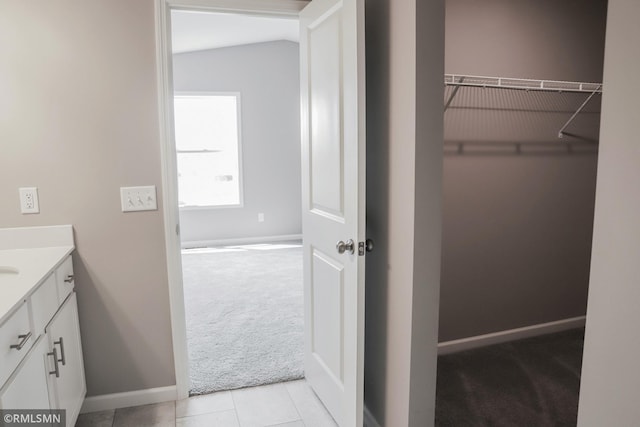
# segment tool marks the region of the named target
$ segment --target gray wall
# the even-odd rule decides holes
[[[640,70],[640,56],[630,53],[629,46],[637,46],[640,42],[640,27],[637,19],[640,14],[640,2],[633,0],[610,0],[609,7],[604,75],[605,92],[603,96],[601,146],[598,167],[592,262],[578,420],[579,427],[620,426],[640,426],[640,409],[638,391],[640,382],[638,326],[640,322],[640,287],[637,282],[640,275],[640,199],[637,192],[640,187],[640,153],[638,134],[640,106],[637,101],[640,96],[640,86],[637,81]]]
[[[447,143],[465,141],[467,153],[456,155],[457,146],[445,145],[443,251],[440,320],[440,342],[584,315],[586,308],[596,175],[598,122],[599,99],[573,124],[571,130],[582,137],[558,139],[556,133],[585,97],[567,94],[511,93],[481,89],[474,91],[460,91],[453,106],[445,114],[445,137]],[[535,0],[447,0],[445,73],[595,82],[602,80],[606,0],[575,1]],[[454,108],[479,104],[508,111]],[[517,155],[514,143],[522,143],[528,153]],[[570,152],[565,149],[568,142],[574,150]],[[515,109],[537,110],[524,112]]]
[[[162,212],[121,213],[119,186],[156,185],[161,206],[161,179],[157,100],[153,1],[114,0],[94,2],[63,0],[54,2],[0,1],[0,162],[0,227],[73,224],[77,249],[73,256],[88,392],[88,396],[175,385]],[[22,186],[38,186],[41,212],[37,215],[20,215],[17,189]]]
[[[369,0],[366,8],[367,100],[367,236],[376,241],[376,248],[366,258],[365,404],[381,426],[422,426],[434,425],[435,384],[441,239],[442,145],[442,81],[444,53],[444,0]]]
[[[174,87],[176,91],[196,92],[200,91],[241,92],[241,102],[244,206],[237,208],[223,208],[188,210],[182,209],[180,213],[182,242],[297,234],[301,233],[301,213],[299,64],[298,43],[279,41],[203,51],[174,55]],[[264,213],[265,221],[258,223],[258,213]]]

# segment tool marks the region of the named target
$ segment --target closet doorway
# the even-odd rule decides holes
[[[301,200],[298,20],[195,11],[172,11],[174,114],[182,256],[182,270],[190,380],[189,395],[196,395],[294,380],[304,378],[304,346]]]
[[[471,425],[481,419],[491,425],[575,425],[576,421],[591,252],[599,129],[602,74],[607,1],[589,0],[578,13],[568,5],[545,0],[529,2],[446,0],[446,12],[444,123],[445,132],[443,202],[443,234],[436,425]]]

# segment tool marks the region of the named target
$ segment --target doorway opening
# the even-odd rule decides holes
[[[300,121],[298,23],[296,19],[209,12],[175,10],[171,12],[175,135],[182,256],[182,267],[190,383],[189,395],[197,395],[300,379],[304,377],[304,323],[302,257]]]
[[[173,59],[171,39],[172,15],[173,10],[237,14],[245,18],[263,16],[299,19],[299,99],[295,106],[295,116],[300,116],[300,207],[302,227],[304,318],[304,381],[313,395],[322,402],[320,412],[331,415],[340,425],[358,425],[363,418],[364,360],[364,256],[368,247],[365,241],[365,186],[364,9],[361,2],[279,0],[265,3],[248,0],[235,1],[232,8],[226,0],[195,0],[189,1],[157,0],[158,77],[160,102],[166,244],[178,398],[187,397],[190,388],[181,247],[182,241],[203,242],[188,238],[189,229],[180,224],[183,214],[203,215],[199,206],[179,209],[178,146],[175,140],[173,107],[178,65]],[[243,187],[233,201],[233,207],[216,206],[215,211],[221,214],[248,207],[249,202],[247,181],[250,167],[247,154],[248,126],[242,128],[238,152],[242,152],[238,178]],[[279,110],[277,103],[284,94],[261,79],[258,87],[270,91],[266,98],[270,103],[258,116],[260,122],[282,139],[283,127],[272,123],[268,113]],[[205,241],[206,250],[247,249],[242,237],[219,236]],[[236,214],[224,221],[203,221],[191,231],[200,231],[212,225],[225,232],[242,215]],[[258,64],[238,69],[236,73],[252,71],[260,76],[273,59],[273,55],[262,55]],[[280,218],[263,210],[255,210],[252,226]],[[262,160],[270,155],[285,156],[288,152],[263,143]],[[196,153],[186,146],[183,155],[212,156],[204,150],[223,152],[221,147],[198,148]],[[241,120],[245,120],[248,110],[248,96],[240,92]],[[284,167],[268,169],[260,178],[281,177]],[[233,182],[234,170],[224,173],[220,181]],[[214,94],[238,90],[207,87]],[[205,74],[210,75],[220,71],[215,67],[209,67]],[[288,73],[284,71],[277,78],[286,82]],[[248,224],[242,230],[252,232]],[[259,161],[256,170],[265,162]]]
[[[576,425],[594,216],[601,96],[607,0],[589,0],[589,11],[572,16],[571,26],[564,25],[571,9],[559,6],[550,14],[538,3],[492,0],[483,4],[483,12],[499,10],[503,13],[472,13],[472,2],[465,0],[446,0],[445,72],[445,76],[444,121],[443,227],[436,425],[472,425],[478,423],[524,425]],[[565,37],[568,32],[590,46],[588,55]],[[518,40],[495,49],[495,40]],[[531,6],[541,13],[530,15]]]

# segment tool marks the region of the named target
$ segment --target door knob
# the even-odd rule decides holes
[[[349,253],[354,254],[355,250],[355,244],[353,240],[349,238],[346,243],[342,241],[340,241],[336,244],[336,248],[338,252],[338,253],[342,254],[346,251],[351,252]]]

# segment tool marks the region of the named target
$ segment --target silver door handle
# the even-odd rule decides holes
[[[347,251],[352,254],[354,254],[355,250],[355,244],[353,240],[349,238],[346,243],[342,241],[340,241],[336,244],[336,248],[338,252],[338,253],[342,254],[346,251]]]
[[[64,280],[65,283],[72,283],[74,280],[74,276],[75,275],[71,274],[67,276]]]
[[[53,356],[54,366],[54,371],[49,371],[50,376],[55,374],[56,378],[59,378],[60,374],[58,361],[57,349],[54,347],[52,352],[47,353],[47,356]]]
[[[21,340],[18,344],[10,345],[10,349],[15,349],[19,351],[21,350],[32,335],[32,334],[33,333],[29,332],[26,334],[22,334],[17,337]]]

